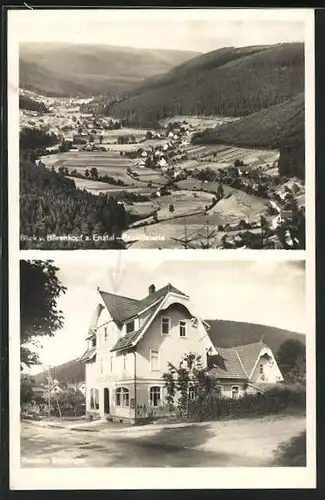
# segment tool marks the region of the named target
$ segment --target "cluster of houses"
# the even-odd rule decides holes
[[[263,341],[221,349],[215,335],[210,335],[210,325],[203,319],[188,295],[169,284],[157,290],[154,285],[150,285],[147,296],[138,299],[114,294],[98,289],[98,302],[86,337],[87,347],[79,361],[85,364],[86,382],[86,413],[89,418],[103,418],[115,421],[127,421],[134,423],[142,419],[165,416],[169,411],[165,384],[163,376],[168,370],[169,363],[178,366],[186,354],[191,353],[201,356],[204,366],[215,381],[217,396],[236,399],[248,394],[258,394],[284,380],[272,350]],[[189,387],[189,399],[196,398],[194,387]]]
[[[86,386],[85,382],[75,383],[69,383],[61,384],[57,379],[53,379],[48,383],[39,384],[33,387],[33,393],[37,394],[43,398],[45,402],[48,400],[49,396],[53,396],[67,392],[73,391],[75,392],[79,392],[83,395],[85,395]]]
[[[177,124],[173,127],[169,126],[165,136],[161,133],[151,133],[152,138],[164,139],[161,144],[155,145],[156,146],[150,145],[144,148],[139,148],[138,153],[138,158],[133,165],[139,168],[146,168],[146,167],[159,169],[163,172],[172,172],[173,178],[177,178],[182,174],[182,169],[175,164],[175,157],[181,152],[181,148],[184,148],[190,144],[191,130],[190,132],[191,126],[186,123],[181,124]]]

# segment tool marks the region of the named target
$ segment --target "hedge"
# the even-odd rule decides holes
[[[256,395],[246,395],[238,399],[234,399],[218,397],[214,394],[199,395],[198,399],[189,403],[188,415],[190,420],[199,421],[212,420],[216,420],[228,418],[241,418],[276,414],[294,409],[304,411],[306,407],[306,392],[303,386],[295,387],[276,387],[262,394]]]

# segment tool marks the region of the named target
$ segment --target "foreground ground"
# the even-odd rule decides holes
[[[141,427],[122,427],[118,425],[107,423],[85,427],[80,426],[78,431],[70,428],[60,428],[41,426],[37,423],[22,422],[21,431],[21,452],[22,466],[27,467],[74,467],[78,466],[93,467],[219,467],[304,465],[304,443],[305,419],[301,416],[273,416],[260,418],[190,424],[183,426],[163,426],[154,424]],[[286,462],[283,458],[284,450],[291,450],[293,443],[295,460]],[[300,452],[300,456],[297,464],[297,456]]]

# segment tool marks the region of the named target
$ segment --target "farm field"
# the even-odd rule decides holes
[[[259,221],[260,215],[266,212],[266,201],[259,198],[229,187],[225,186],[229,192],[227,197],[221,200],[205,214],[204,207],[210,201],[200,196],[209,193],[190,193],[200,195],[199,199],[188,197],[187,201],[180,199],[177,205],[175,193],[172,195],[170,202],[174,204],[175,212],[170,215],[168,202],[158,211],[158,217],[166,220],[153,224],[153,218],[146,219],[152,224],[142,227],[136,227],[140,223],[135,223],[134,226],[124,233],[123,237],[130,241],[138,240],[132,245],[136,248],[154,248],[158,246],[160,248],[182,248],[182,244],[172,239],[175,238],[183,238],[185,234],[185,224],[186,226],[187,236],[197,237],[197,241],[193,241],[191,245],[198,248],[205,232],[204,226],[209,223],[210,229],[216,229],[214,240],[210,242],[216,245],[220,245],[222,238],[225,234],[230,234],[222,231],[218,231],[218,225],[234,224],[247,218],[251,221]],[[148,206],[150,202],[136,205]],[[201,206],[202,213],[192,213],[199,211]],[[177,216],[180,218],[171,218]],[[164,218],[168,216],[168,220]],[[163,236],[164,240],[160,240]]]
[[[164,196],[160,198],[156,198],[152,201],[137,203],[135,206],[135,211],[139,208],[147,208],[148,213],[150,213],[154,210],[157,211],[157,215],[160,220],[167,220],[192,214],[198,212],[204,212],[207,205],[211,204],[213,199],[213,195],[204,192],[194,193],[191,191],[179,190],[170,195]],[[171,213],[169,209],[172,204],[174,210]],[[152,222],[153,218],[151,217],[147,222]],[[136,226],[137,222],[133,225]]]
[[[104,193],[105,193],[112,189],[117,187],[111,185],[107,183],[102,182],[89,179],[85,179],[71,176],[66,177],[74,181],[77,188],[82,190],[84,189],[95,194]]]
[[[104,132],[102,134],[104,138],[103,140],[103,144],[109,144],[109,143],[117,141],[118,136],[125,135],[133,135],[138,140],[145,137],[146,132],[147,131],[143,129],[127,128],[124,128],[120,129],[102,131]]]
[[[229,117],[211,116],[204,116],[182,115],[177,115],[172,118],[168,118],[159,122],[165,126],[166,126],[171,122],[181,122],[185,121],[189,124],[196,128],[207,128],[216,126],[222,122],[222,124],[229,123],[238,120],[238,118]]]
[[[244,220],[247,219],[252,222],[258,221],[261,215],[265,213],[267,206],[267,202],[261,198],[254,196],[233,188],[228,188],[229,190],[228,196],[222,199],[212,208],[208,212],[209,215],[217,215],[221,220],[220,224],[230,224],[239,222],[242,218]]]
[[[82,179],[77,177],[69,176],[67,178],[74,180],[75,184],[77,188],[82,190],[84,189],[90,193],[99,195],[101,193],[109,194],[109,196],[117,198],[121,198],[123,191],[132,193],[137,194],[146,195],[150,195],[155,189],[143,185],[139,186],[118,186],[110,184],[104,182],[96,181],[89,179]]]
[[[53,165],[56,169],[63,166],[70,170],[75,170],[83,175],[86,169],[96,168],[99,175],[107,175],[113,177],[117,180],[123,181],[126,186],[143,187],[143,183],[130,177],[127,173],[126,169],[131,163],[129,159],[121,156],[117,153],[113,152],[87,152],[82,151],[78,152],[69,152],[56,154],[42,157],[42,162],[50,169]],[[118,187],[114,186],[114,190],[118,189]]]
[[[265,150],[244,148],[222,145],[190,145],[184,150],[184,154],[187,154],[189,160],[200,159],[198,158],[205,159],[213,156],[217,163],[221,163],[224,167],[227,166],[233,165],[235,160],[243,161],[246,164],[252,166],[266,164],[272,165],[274,161],[278,160],[279,156],[279,152],[276,150]]]
[[[152,184],[157,186],[163,185],[167,182],[167,178],[159,171],[151,169],[145,168],[132,167],[132,172],[138,175],[139,176],[138,181],[144,183],[152,182]]]
[[[129,229],[123,234],[123,238],[125,241],[134,242],[131,247],[138,248],[151,249],[155,248],[162,249],[178,249],[183,248],[181,244],[172,238],[183,238],[185,234],[185,224],[188,237],[196,237],[198,240],[191,245],[195,247],[200,247],[199,239],[201,239],[199,235],[204,233],[204,226],[210,218],[203,213],[186,217],[159,222],[151,225],[140,227],[136,227]],[[216,241],[219,241],[224,233],[217,233]]]

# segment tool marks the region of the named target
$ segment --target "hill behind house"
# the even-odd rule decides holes
[[[73,97],[77,95],[88,96],[104,94],[112,98],[123,95],[132,87],[145,79],[167,72],[173,67],[197,55],[197,53],[189,51],[138,49],[121,47],[79,44],[49,43],[44,44],[36,43],[25,43],[20,45],[20,87],[45,95]]]
[[[246,116],[264,109],[284,102],[304,92],[304,43],[285,43],[276,45],[238,48],[225,48],[198,56],[171,70],[163,76],[148,80],[129,93],[128,97],[116,103],[110,103],[107,108],[107,113],[117,117],[141,120],[154,120],[176,115],[218,115],[239,117]]]
[[[85,365],[79,362],[75,359],[60,365],[51,368],[52,377],[56,379],[61,383],[77,383],[85,381]],[[38,384],[47,383],[48,371],[43,371],[33,376],[35,383]]]
[[[291,339],[298,340],[304,344],[305,344],[305,335],[299,333],[268,326],[249,323],[223,320],[211,320],[207,319],[206,321],[210,326],[209,335],[215,346],[224,347],[224,348],[257,342],[261,340],[272,349],[273,353],[276,354],[281,344],[285,341]]]
[[[305,345],[305,335],[289,331],[268,326],[248,323],[222,320],[206,320],[210,327],[209,334],[215,346],[224,347],[231,347],[260,341],[262,337],[263,342],[269,346],[276,355],[280,346],[285,340],[292,339],[298,340]],[[56,378],[60,383],[72,383],[85,381],[85,364],[78,362],[76,359],[52,368],[52,376]],[[33,376],[34,380],[38,384],[47,382],[48,371],[44,371]]]

